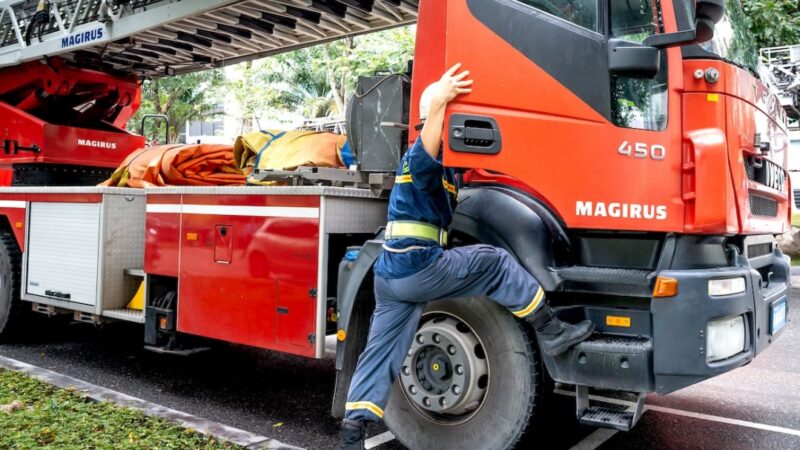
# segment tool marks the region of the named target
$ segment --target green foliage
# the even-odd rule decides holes
[[[119,407],[109,403],[98,403],[68,390],[59,389],[16,372],[0,371],[0,405],[8,405],[15,401],[20,402],[20,408],[7,411],[0,411],[0,448],[9,449],[166,449],[200,449],[211,450],[240,448],[231,444],[220,442],[212,438],[178,426],[161,419],[146,416],[140,412]]]
[[[352,37],[283,54],[249,64],[243,70],[243,78],[231,87],[248,117],[268,109],[299,111],[306,117],[312,118],[343,114],[348,97],[353,94],[358,76],[370,75],[378,71],[404,72],[413,56],[414,44],[414,27],[406,27],[356,37]]]
[[[129,124],[129,130],[138,132],[143,114],[166,114],[171,121],[170,141],[175,142],[186,121],[208,118],[215,106],[234,101],[238,104],[243,122],[243,128],[255,127],[264,116],[282,111],[298,112],[307,118],[312,118],[343,114],[347,100],[353,93],[358,76],[370,75],[379,70],[405,72],[414,50],[414,27],[406,27],[339,40],[242,64],[225,70],[212,70],[185,75],[144,81],[142,106]],[[163,129],[148,124],[145,134],[149,141],[163,135]]]
[[[202,119],[211,114],[217,101],[217,91],[222,85],[225,79],[221,70],[208,70],[179,76],[159,78],[144,81],[142,87],[142,104],[140,108],[128,124],[128,129],[135,132],[140,132],[141,120],[145,114],[162,114],[167,116],[170,122],[169,137],[170,142],[176,142],[181,130],[189,120]],[[148,142],[156,138],[163,139],[164,131],[161,123],[148,123],[144,134],[147,138]]]
[[[796,0],[743,0],[744,9],[749,19],[751,30],[760,48],[778,46],[800,44],[800,3]]]

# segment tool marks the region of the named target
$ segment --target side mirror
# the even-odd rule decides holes
[[[664,34],[658,34],[647,37],[643,43],[644,45],[662,49],[706,42],[713,38],[715,29],[715,24],[719,22],[724,15],[725,10],[724,5],[724,0],[696,0],[695,25],[694,29]]]
[[[716,24],[721,20],[724,15],[725,10],[724,5],[724,0],[697,0],[696,3],[696,37],[695,42],[700,43],[707,42],[713,38]]]
[[[641,78],[654,78],[658,73],[660,69],[660,58],[659,49],[652,46],[644,45],[619,39],[609,39],[609,68],[612,74]]]

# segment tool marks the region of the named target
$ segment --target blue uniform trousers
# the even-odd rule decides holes
[[[406,278],[388,279],[375,276],[376,309],[373,316],[366,348],[360,357],[349,390],[345,417],[352,420],[375,421],[382,418],[384,409],[388,401],[391,387],[400,371],[401,366],[415,336],[419,321],[427,302],[439,299],[478,296],[486,296],[504,306],[518,317],[526,317],[535,313],[543,302],[544,293],[538,283],[507,251],[486,245],[477,245],[447,250],[430,266]]]

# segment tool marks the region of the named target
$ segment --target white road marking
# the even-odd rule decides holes
[[[578,443],[570,448],[570,450],[594,450],[619,432],[616,430],[599,428]]]
[[[754,422],[700,413],[653,405],[645,405],[644,411],[652,411],[675,415],[690,418],[744,427],[766,431],[785,434],[800,437],[800,430]],[[590,395],[591,400],[620,405],[632,406],[635,403],[627,401],[600,396]],[[554,392],[561,395],[574,397],[576,393],[560,389],[556,389]]]
[[[381,434],[372,437],[366,440],[364,444],[365,448],[368,450],[387,443],[395,439],[394,435],[388,431]]]

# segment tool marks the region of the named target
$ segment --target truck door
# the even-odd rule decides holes
[[[508,175],[528,185],[549,203],[570,227],[621,230],[682,231],[683,221],[680,180],[680,100],[677,88],[682,84],[679,49],[661,51],[661,67],[656,78],[637,78],[615,74],[610,64],[610,47],[621,40],[641,43],[647,36],[664,32],[666,19],[674,30],[674,11],[661,11],[656,0],[455,0],[447,2],[445,59],[447,67],[460,61],[472,74],[475,83],[473,93],[459,98],[450,107],[445,165],[481,169]],[[671,56],[675,63],[667,65],[667,51]]]

